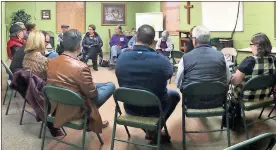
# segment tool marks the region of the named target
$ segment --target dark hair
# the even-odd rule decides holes
[[[33,30],[35,28],[36,24],[35,24],[29,23],[31,24],[26,24],[26,30],[29,31]]]
[[[51,36],[50,35],[48,32],[41,30],[43,31],[41,31],[45,38],[46,38],[47,35]]]
[[[122,26],[120,25],[116,26],[119,28],[117,29],[120,29],[122,33]]]
[[[251,42],[257,46],[257,56],[264,57],[262,56],[267,56],[271,54],[272,46],[270,41],[268,37],[263,33],[258,33],[254,35],[253,36],[251,40]]]
[[[152,44],[153,41],[155,36],[155,31],[153,27],[149,25],[144,25],[140,26],[137,32],[137,39],[136,37],[137,42],[140,42],[144,44],[148,44],[148,45]]]
[[[94,24],[90,24],[88,27],[92,28],[95,32],[96,29],[96,26]]]
[[[68,51],[72,52],[76,51],[78,46],[80,43],[82,39],[82,34],[76,29],[71,29],[67,31],[63,34],[63,43],[64,51]]]
[[[190,30],[190,36],[192,39],[192,33],[193,29],[197,26],[193,26]]]

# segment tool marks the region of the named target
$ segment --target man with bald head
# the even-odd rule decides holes
[[[152,26],[146,25],[142,25],[138,30],[135,45],[131,51],[126,52],[122,53],[118,59],[116,67],[116,74],[118,81],[120,87],[125,87],[129,88],[146,90],[151,92],[156,95],[159,99],[161,103],[163,110],[165,114],[165,120],[167,120],[174,110],[180,99],[180,97],[177,91],[167,89],[167,80],[171,78],[173,73],[173,67],[169,61],[165,56],[159,54],[151,48],[155,35],[155,31]],[[123,104],[127,114],[139,116],[159,116],[159,108],[155,107],[139,107],[127,104]],[[146,131],[146,139],[156,141],[156,132]],[[169,135],[163,135],[164,142],[169,141],[170,139]]]

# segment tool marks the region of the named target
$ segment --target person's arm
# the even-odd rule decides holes
[[[128,45],[128,47],[131,48],[133,47],[134,40],[134,36],[129,40]]]
[[[184,65],[183,58],[181,58],[181,59],[178,66],[178,70],[176,75],[175,82],[177,86],[178,89],[179,87],[179,90],[182,86],[182,82],[184,75]]]
[[[226,71],[227,81],[227,85],[231,80],[231,73],[229,67],[228,63],[227,65],[227,61],[226,57],[224,57],[226,65]]]
[[[128,46],[128,40],[126,36],[124,35],[123,34],[124,41],[122,43],[122,47],[120,48],[124,49],[122,48],[127,48]]]
[[[80,88],[82,92],[87,97],[91,99],[95,98],[97,96],[98,92],[96,87],[93,81],[93,80],[90,68],[88,66],[84,68],[82,68],[79,72],[78,70],[79,76],[80,78],[77,79],[80,86]]]
[[[99,40],[99,47],[102,47],[103,46],[103,42],[100,36],[98,36]]]
[[[85,41],[86,41],[85,38],[87,37],[84,37],[82,41],[82,47],[85,48],[90,48],[92,46],[87,45]]]
[[[111,38],[109,44],[111,48],[113,45],[115,45],[115,39],[114,41],[115,36],[114,34]]]
[[[173,66],[168,59],[169,58],[164,57],[166,56],[160,55],[162,58],[163,56],[162,60],[163,58],[164,66],[163,64],[164,68],[164,73],[167,80],[171,78],[173,74]]]
[[[253,70],[254,67],[256,62],[255,61],[254,57],[250,56],[248,57],[246,57],[241,63],[236,71],[236,72],[233,76],[231,82],[232,80],[232,84],[237,85],[241,84],[245,76],[245,75],[249,75],[252,74]]]
[[[172,51],[173,47],[172,45],[172,41],[169,37],[166,42],[167,46],[168,47],[164,50],[166,51],[170,51],[168,52]]]
[[[158,49],[162,49],[160,47],[161,39],[162,38],[158,39],[157,43],[156,44],[156,49],[155,47],[156,51]]]

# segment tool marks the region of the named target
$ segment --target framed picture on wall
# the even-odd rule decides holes
[[[120,24],[121,25],[125,25],[126,23],[126,4],[122,4],[106,3],[102,3],[102,25],[116,25]]]
[[[44,20],[50,20],[51,18],[50,10],[41,10],[41,19]]]

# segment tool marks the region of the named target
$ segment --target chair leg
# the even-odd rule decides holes
[[[22,125],[23,116],[25,111],[26,101],[25,99],[24,102],[21,115],[20,122],[19,124]]]
[[[82,142],[82,150],[86,149],[85,148],[85,144],[86,136],[86,128],[83,129]],[[86,126],[86,125],[85,124],[85,126]]]
[[[64,137],[68,135],[67,134],[64,128],[62,126],[61,129],[63,132],[64,133]]]
[[[4,97],[3,102],[3,106],[5,103],[7,92],[9,87],[8,84],[7,85]]]
[[[117,122],[116,123],[117,119],[117,115],[118,111],[117,113],[117,107],[116,107],[114,121],[113,129],[112,136],[111,146],[111,150],[115,149],[114,148],[115,136],[116,132],[116,128]]]
[[[273,111],[276,107],[276,104],[274,104],[274,105],[268,116],[269,117],[270,117]]]
[[[39,134],[38,138],[41,138],[42,135],[43,125],[44,124],[43,121],[42,121]]]
[[[182,118],[182,126],[183,126],[182,130],[183,134],[182,132],[183,139],[182,137],[183,150],[186,150],[186,133],[185,118],[185,110],[181,110],[183,111]],[[184,108],[182,107],[182,109],[186,109]]]
[[[102,146],[104,143],[100,135],[98,134],[100,133],[96,133],[97,136]]]
[[[242,109],[242,114],[243,114],[243,122],[244,122],[245,136],[246,136],[246,140],[248,140],[249,139],[249,136],[248,137],[247,124],[246,124],[245,111],[242,105],[241,108]],[[240,104],[243,105],[243,104]],[[242,103],[242,102],[241,102]]]
[[[227,142],[229,148],[231,145],[230,133],[229,124],[229,113],[228,108],[230,107],[226,106],[227,110],[226,108],[226,117],[227,131]]]
[[[6,115],[8,115],[8,113],[10,105],[14,91],[15,90],[11,89],[11,93],[9,99],[9,101],[7,107],[5,116]]]
[[[126,131],[128,135],[128,138],[131,138],[131,136],[127,127],[128,126],[124,126]]]
[[[14,97],[18,96],[17,95],[17,91],[15,91],[15,93]]]
[[[45,149],[44,148],[45,137],[46,131],[46,124],[47,120],[46,119],[45,124],[43,121],[44,124],[42,134],[42,141],[41,150]]]
[[[265,108],[266,107],[263,107],[261,112],[258,118],[259,119],[261,119],[262,114]]]
[[[157,150],[160,150],[160,146],[161,136],[160,129],[161,131],[161,120],[158,122],[160,122],[158,126],[158,131],[157,129],[158,133],[157,146]]]

